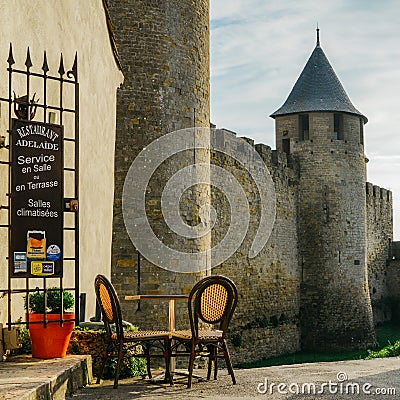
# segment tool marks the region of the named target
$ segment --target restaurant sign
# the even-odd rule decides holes
[[[63,253],[63,127],[59,125],[14,119],[12,123],[11,148],[12,155],[11,194],[11,226],[10,277],[26,277],[49,276],[59,277],[63,275],[62,257]]]

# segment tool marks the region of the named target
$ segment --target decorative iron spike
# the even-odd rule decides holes
[[[25,63],[25,65],[27,68],[28,69],[33,66],[30,55],[30,51],[29,46],[27,50],[27,55]]]
[[[49,70],[48,64],[47,62],[47,58],[46,51],[44,51],[44,57],[43,62],[42,69],[46,75]]]
[[[69,78],[74,77],[76,81],[77,79],[77,51],[75,54],[74,62],[71,70],[67,72],[68,79]]]
[[[63,60],[63,56],[61,52],[60,63],[59,67],[58,72],[61,76],[65,74],[65,70]]]
[[[73,65],[72,70],[76,78],[77,76],[77,53],[76,51]]]
[[[7,61],[7,62],[9,65],[10,66],[14,64],[15,62],[14,57],[13,59],[12,43],[10,43],[9,54]]]

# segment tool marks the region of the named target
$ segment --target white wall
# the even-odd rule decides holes
[[[80,226],[80,280],[81,292],[87,292],[86,320],[94,314],[95,304],[93,285],[94,277],[98,272],[110,276],[114,174],[114,154],[116,103],[116,90],[123,80],[122,74],[118,67],[113,54],[106,23],[106,17],[101,0],[0,0],[0,97],[8,97],[8,82],[7,63],[9,44],[13,45],[15,68],[24,69],[27,48],[29,45],[33,66],[30,71],[41,72],[44,51],[46,50],[50,70],[48,74],[57,74],[61,52],[63,53],[65,69],[69,70],[72,66],[76,50],[78,54],[78,75],[80,86],[80,193],[79,204]],[[7,261],[8,245],[6,229],[0,229],[0,289],[7,289]],[[7,205],[6,197],[8,174],[7,167],[0,166],[0,204]],[[0,136],[7,136],[8,122],[8,107],[3,103],[0,112]],[[22,297],[13,296],[14,308],[12,312],[13,321],[23,316]],[[5,322],[7,318],[7,296],[0,299],[0,322]],[[66,277],[64,285],[73,285],[68,269],[72,265],[67,263],[64,267]],[[66,137],[72,128],[73,118],[69,118],[64,121]],[[73,108],[73,95],[66,90],[65,94],[68,105]],[[7,222],[7,211],[2,209],[0,213],[0,224]],[[49,100],[57,95],[58,87],[49,87]],[[8,151],[5,149],[0,149],[0,160],[8,160]],[[17,94],[22,96],[25,86],[21,83],[20,90],[15,86]],[[33,90],[37,91],[39,98],[41,88],[33,82]],[[67,149],[66,159],[73,158],[73,153]],[[14,285],[19,283],[14,280]]]

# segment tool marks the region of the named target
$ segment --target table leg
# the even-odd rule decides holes
[[[174,331],[175,329],[175,299],[169,299],[168,322],[168,327],[169,331]],[[172,356],[170,359],[170,367],[169,371],[170,375],[168,377],[166,373],[164,373],[152,379],[152,382],[156,383],[161,382],[165,383],[169,383],[170,376],[172,376],[174,372],[175,368],[175,360]]]
[[[175,330],[175,299],[169,299],[169,329],[171,332]],[[172,375],[175,369],[175,358],[173,357],[171,357],[170,362],[170,371]]]

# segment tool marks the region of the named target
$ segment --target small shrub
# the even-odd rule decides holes
[[[367,359],[378,358],[382,358],[398,356],[400,355],[400,340],[397,340],[394,344],[390,344],[390,342],[388,345],[381,349],[376,351],[368,350],[368,354]]]
[[[270,317],[270,322],[274,328],[278,327],[279,323],[279,320],[277,316],[275,315],[274,315]]]
[[[288,317],[283,313],[282,313],[279,319],[279,323],[282,324],[283,324],[288,321]]]
[[[264,317],[262,318],[256,318],[256,320],[258,324],[259,327],[264,328],[268,327],[268,320]]]
[[[47,290],[47,313],[61,313],[61,294],[60,289],[56,287],[52,287]],[[45,309],[44,304],[45,296],[44,291],[38,291],[29,294],[29,310],[30,312],[43,314]],[[74,298],[72,294],[65,290],[62,292],[63,298],[63,312],[73,307],[74,303]]]
[[[73,330],[67,354],[77,354],[79,355],[90,354],[92,357],[93,372],[94,376],[98,376],[102,363],[104,351],[106,350],[105,330],[91,330],[87,328],[81,328],[77,327]],[[131,345],[126,345],[125,356],[122,361],[120,373],[120,377],[124,378],[145,375],[147,371],[145,359],[141,358],[130,357],[133,353],[142,350]],[[103,376],[104,379],[112,379],[114,376],[117,359],[115,357],[110,360],[106,366]],[[128,330],[138,331],[137,327],[132,326],[127,328]]]
[[[129,357],[125,356],[121,362],[120,375],[120,379],[126,378],[145,375],[147,373],[146,364],[146,360],[143,358]],[[106,367],[103,375],[104,379],[111,379],[115,376],[115,372],[117,363],[117,358],[113,357],[115,358],[110,359]]]
[[[29,332],[25,325],[20,326],[20,333],[19,340],[20,338],[21,347],[17,349],[13,349],[11,352],[12,355],[29,354],[31,353],[31,346]]]

